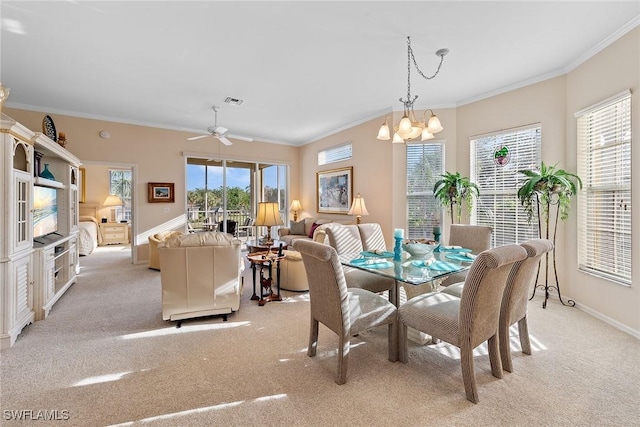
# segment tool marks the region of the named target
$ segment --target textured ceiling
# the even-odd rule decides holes
[[[457,106],[501,91],[565,73],[640,22],[640,1],[598,1],[490,2],[478,1],[416,2],[272,2],[220,1],[187,2],[61,1],[31,2],[2,0],[0,7],[2,21],[0,79],[12,91],[7,106],[60,114],[65,114],[203,133],[215,121],[211,105],[222,105],[217,122],[235,134],[271,142],[300,145],[402,106],[398,98],[407,96],[407,35],[411,38],[418,65],[429,76],[439,64],[435,50],[444,47],[451,49],[437,78],[425,81],[412,69],[412,95],[419,95],[415,108],[440,108]],[[227,95],[246,101],[239,107],[222,104]]]

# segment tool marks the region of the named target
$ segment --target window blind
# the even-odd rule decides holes
[[[408,215],[407,238],[433,238],[433,227],[441,224],[442,208],[437,202],[433,194],[433,188],[436,182],[444,172],[444,142],[432,142],[423,144],[407,144],[407,209]]]
[[[342,145],[329,148],[318,152],[318,165],[324,165],[340,161],[347,160],[352,158],[352,146],[351,141]]]
[[[472,216],[472,223],[493,227],[491,247],[521,242],[538,237],[537,224],[528,224],[526,214],[517,197],[517,190],[525,177],[518,170],[536,168],[541,162],[541,125],[537,124],[473,137],[470,141],[471,147],[471,180],[479,186],[480,196],[476,202]],[[507,148],[508,163],[500,164],[495,160],[495,153],[503,147]]]
[[[578,266],[580,270],[627,285],[631,285],[631,110],[631,94],[627,91],[587,109],[577,113],[578,174],[583,181],[583,188],[578,197]]]

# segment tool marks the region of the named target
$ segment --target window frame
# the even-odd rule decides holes
[[[578,194],[578,227],[577,239],[578,253],[577,258],[579,271],[628,287],[632,286],[632,167],[631,152],[633,148],[632,133],[632,107],[631,92],[627,90],[575,113],[576,124],[577,170],[583,182],[583,188]]]
[[[542,123],[533,123],[525,125],[470,137],[470,179],[479,187],[480,197],[475,200],[470,222],[476,225],[486,225],[492,227],[491,248],[511,243],[520,243],[530,239],[539,237],[539,231],[536,223],[528,224],[527,215],[517,196],[518,189],[525,178],[518,170],[537,168],[541,161],[542,139]],[[492,144],[491,161],[494,168],[494,183],[498,184],[498,176],[502,176],[501,184],[489,190],[479,178],[479,169],[487,170],[489,163],[485,158],[479,158],[479,144]],[[495,151],[503,146],[509,148],[508,162],[500,165],[495,159]],[[493,203],[487,203],[487,209],[483,208],[484,202],[489,197],[493,197]],[[486,218],[493,218],[492,221],[482,219],[486,210]],[[532,142],[537,144],[533,147],[528,147]],[[514,216],[509,219],[508,215]],[[534,135],[530,135],[533,130]]]

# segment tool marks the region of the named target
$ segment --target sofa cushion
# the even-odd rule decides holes
[[[314,222],[311,227],[310,231],[308,235],[309,238],[313,238],[314,233],[316,229],[321,224],[318,224]]]
[[[299,221],[290,221],[289,232],[289,234],[300,235],[305,235],[305,220],[303,219]]]

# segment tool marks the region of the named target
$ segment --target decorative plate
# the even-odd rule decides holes
[[[452,252],[463,253],[467,253],[471,252],[471,249],[459,247],[451,246],[440,246],[440,250],[443,252]]]
[[[52,141],[57,142],[57,134],[56,130],[55,125],[52,118],[48,115],[47,114],[43,120],[43,133],[52,140]]]

